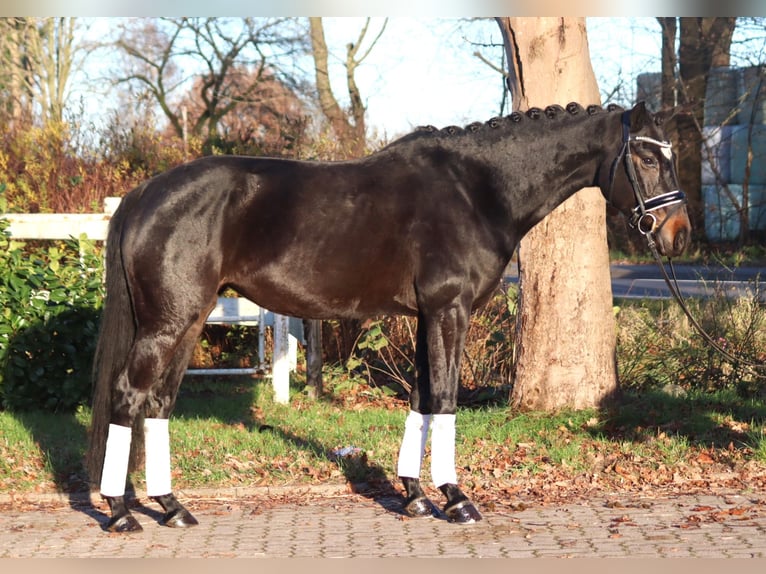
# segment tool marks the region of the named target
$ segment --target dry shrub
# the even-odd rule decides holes
[[[689,299],[687,303],[691,313],[716,342],[733,355],[741,360],[733,361],[718,352],[700,335],[675,301],[629,303],[622,306],[618,314],[618,366],[621,385],[626,388],[645,389],[670,385],[686,390],[710,391],[735,388],[746,396],[763,393],[765,379],[746,364],[746,360],[762,364],[766,359],[766,312],[763,301],[763,292],[759,282],[753,282],[750,295],[731,299],[720,289],[716,296],[708,299]]]
[[[461,388],[464,392],[490,388],[503,388],[509,386],[513,361],[517,290],[516,286],[505,286],[499,289],[486,304],[473,313],[467,333],[461,368]],[[398,386],[408,392],[415,380],[414,360],[417,320],[411,317],[387,317],[365,322],[354,346],[354,352],[346,364],[347,368],[364,375],[372,386]]]

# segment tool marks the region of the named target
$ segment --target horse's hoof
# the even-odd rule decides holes
[[[198,521],[196,519],[188,510],[181,508],[182,509],[177,509],[167,513],[162,519],[161,524],[173,528],[186,528],[198,525]]]
[[[450,522],[465,524],[471,524],[482,520],[482,516],[474,505],[468,500],[463,500],[451,506],[445,507],[444,512]]]
[[[105,529],[109,532],[120,533],[124,533],[139,532],[143,530],[141,524],[136,520],[134,516],[130,514],[118,516],[113,516],[107,524]]]
[[[427,497],[422,496],[413,499],[405,503],[404,510],[407,515],[411,517],[419,517],[434,516],[434,507]]]

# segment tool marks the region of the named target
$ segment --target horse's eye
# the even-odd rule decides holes
[[[647,167],[653,167],[657,165],[657,164],[656,160],[652,157],[643,157],[642,160],[643,165]]]

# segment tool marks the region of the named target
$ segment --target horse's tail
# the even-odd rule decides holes
[[[107,238],[105,259],[106,295],[101,317],[99,335],[94,359],[92,375],[93,383],[92,417],[87,458],[87,467],[91,483],[96,485],[100,483],[112,410],[114,389],[119,375],[125,365],[136,335],[136,325],[124,263],[121,243],[125,219],[129,212],[134,199],[139,193],[131,193],[124,198],[110,220]],[[134,425],[133,438],[143,439],[143,432],[134,432],[144,418],[140,416]],[[136,457],[136,450],[144,443],[134,440],[131,450],[132,462]]]

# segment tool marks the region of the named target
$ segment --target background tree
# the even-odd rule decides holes
[[[512,407],[523,410],[550,410],[599,406],[617,391],[615,355],[616,342],[603,197],[597,188],[588,188],[578,192],[537,225],[521,242],[519,250],[520,296],[517,324],[517,353],[512,394]],[[584,18],[525,18],[498,18],[505,41],[513,109],[518,110],[577,101],[585,106],[600,103],[599,89],[591,65]]]
[[[18,121],[24,118],[29,121],[34,117],[39,117],[43,123],[63,121],[64,110],[68,99],[70,77],[88,54],[82,44],[75,39],[79,27],[77,19],[60,17],[55,18],[17,17],[0,19],[0,88],[3,93],[4,106],[7,118]]]
[[[124,26],[116,45],[126,56],[125,73],[117,80],[121,83],[130,82],[144,87],[154,98],[178,137],[183,137],[186,132],[202,137],[209,148],[220,140],[221,120],[243,104],[257,102],[260,83],[267,77],[271,82],[277,74],[281,82],[288,85],[293,81],[289,74],[283,73],[277,63],[282,57],[305,52],[305,38],[294,25],[295,20],[287,18],[162,18],[158,19],[139,19]],[[178,103],[179,93],[184,87],[187,75],[195,75],[195,99],[202,107],[193,122],[185,128],[182,110]]]
[[[689,203],[688,207],[693,226],[700,234],[704,232],[701,173],[703,140],[702,127],[705,123],[704,112],[708,78],[712,68],[730,65],[731,44],[737,18],[733,17],[689,17],[671,18],[658,18],[663,33],[662,56],[662,106],[672,106],[676,103],[690,105],[691,113],[677,116],[671,136],[677,151],[678,162],[683,168],[679,170],[680,185],[687,195]],[[675,46],[678,40],[678,51],[676,55]]]
[[[325,159],[343,159],[363,156],[367,150],[367,129],[365,117],[366,112],[362,96],[356,81],[357,69],[369,55],[386,28],[386,19],[380,29],[364,48],[366,41],[369,36],[371,19],[367,18],[358,35],[356,41],[347,44],[344,62],[345,69],[346,87],[350,102],[347,110],[343,109],[335,95],[331,84],[329,60],[330,54],[326,41],[322,18],[312,17],[308,19],[316,86],[316,97],[321,111],[335,138],[332,157]],[[360,320],[345,319],[337,321],[326,321],[323,328],[316,322],[307,322],[306,332],[315,341],[319,340],[316,331],[322,328],[322,338],[324,350],[328,361],[345,363],[352,353],[362,329]],[[316,369],[311,369],[311,383],[315,394],[321,393],[321,382],[312,373],[316,373]]]
[[[31,94],[23,87],[28,84],[26,78],[27,74],[22,53],[25,42],[25,35],[29,30],[26,18],[10,18],[0,18],[0,63],[0,94],[2,105],[3,119],[6,124],[18,123],[23,116],[31,117]]]
[[[326,44],[322,17],[309,17],[310,34],[315,71],[317,97],[323,114],[338,139],[344,141],[350,154],[357,157],[363,155],[366,149],[366,135],[365,107],[355,77],[356,70],[367,57],[385,30],[387,19],[383,24],[377,34],[370,42],[366,49],[362,52],[362,47],[369,32],[370,18],[368,18],[360,31],[356,41],[346,45],[346,56],[344,64],[346,69],[346,86],[350,101],[348,113],[344,112],[334,94],[331,85],[329,69],[329,52]]]
[[[219,118],[216,140],[209,139],[208,143],[217,147],[219,152],[252,155],[275,155],[294,154],[305,135],[309,122],[309,113],[304,102],[292,89],[282,82],[269,68],[259,73],[259,79],[252,79],[248,69],[233,69],[227,76],[225,89],[239,104]],[[191,88],[178,104],[184,125],[199,125],[201,116],[205,115],[207,108],[205,103],[198,96],[203,90],[204,78],[196,78]],[[241,95],[247,90],[247,96]],[[186,118],[182,115],[186,109]]]

